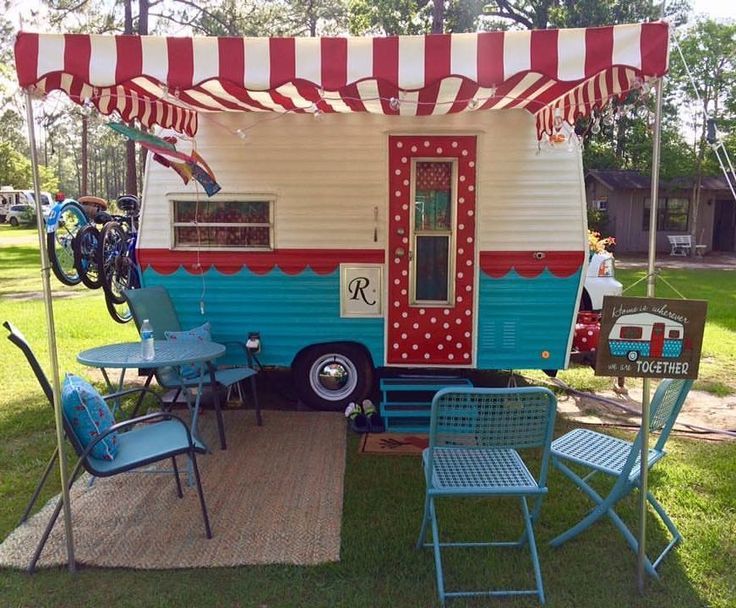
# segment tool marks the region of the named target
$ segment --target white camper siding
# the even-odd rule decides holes
[[[384,249],[387,200],[387,137],[388,133],[473,134],[478,136],[477,190],[478,228],[478,250],[584,250],[584,191],[579,153],[564,149],[538,152],[533,116],[521,111],[481,112],[415,119],[358,114],[322,116],[318,124],[312,115],[266,116],[262,114],[201,116],[196,148],[212,168],[224,190],[217,196],[263,194],[275,199],[274,228],[275,248],[333,248]],[[144,192],[144,206],[139,247],[168,249],[172,247],[171,211],[167,199],[173,194],[197,192],[192,184],[185,187],[176,173],[150,160]],[[374,242],[374,206],[378,209],[378,242]],[[242,140],[234,134],[236,129],[247,128],[247,140]]]
[[[579,152],[568,151],[566,145],[559,149],[540,150],[534,133],[524,130],[532,128],[532,119],[525,114],[500,112],[493,115],[505,117],[503,122],[491,131],[478,155],[479,173],[478,198],[478,249],[484,251],[582,250],[587,246],[583,228],[586,224],[584,182],[581,158]]]

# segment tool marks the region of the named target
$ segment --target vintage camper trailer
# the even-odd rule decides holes
[[[164,285],[171,293],[183,325],[192,327],[208,319],[216,339],[244,339],[251,331],[260,333],[262,364],[292,366],[303,400],[318,406],[338,408],[367,394],[376,368],[564,368],[567,364],[587,257],[585,196],[580,150],[571,125],[667,70],[668,25],[655,23],[580,29],[376,38],[273,39],[124,37],[20,34],[15,48],[20,85],[41,93],[62,88],[76,103],[91,103],[102,112],[184,133],[177,144],[183,151],[193,147],[208,163],[223,189],[212,197],[149,158],[145,179],[138,251],[144,285]]]
[[[682,354],[684,337],[684,327],[682,323],[651,313],[635,313],[621,316],[614,324],[608,337],[609,350],[613,356],[625,356],[632,362],[642,357],[651,357],[678,358]]]
[[[251,330],[260,332],[263,364],[292,366],[308,399],[343,402],[366,390],[373,366],[507,368],[565,368],[587,254],[585,202],[579,151],[557,150],[539,153],[533,118],[524,110],[502,113],[473,113],[417,119],[356,114],[327,116],[317,122],[312,116],[290,115],[255,126],[245,142],[232,133],[245,123],[240,115],[201,119],[196,148],[211,166],[224,190],[211,198],[183,185],[175,173],[156,163],[148,163],[138,253],[145,285],[164,285],[170,292],[185,326],[211,320],[214,335],[243,339]],[[322,378],[336,368],[352,379],[332,390],[333,377]]]

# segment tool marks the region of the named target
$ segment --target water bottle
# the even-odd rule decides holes
[[[145,319],[142,324],[140,329],[141,341],[141,356],[143,360],[152,360],[155,354],[154,347],[153,329],[151,324],[148,319]]]

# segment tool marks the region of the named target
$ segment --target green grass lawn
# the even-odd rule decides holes
[[[720,270],[683,270],[665,269],[661,271],[661,279],[657,281],[656,290],[657,297],[678,299],[682,296],[689,299],[708,300],[707,320],[704,337],[699,380],[696,387],[721,395],[736,393],[736,272]],[[646,275],[645,270],[617,270],[617,278],[623,283],[624,288],[635,283]],[[630,290],[625,291],[625,295],[642,296],[646,295],[646,281],[641,281]]]
[[[36,576],[0,569],[0,607],[142,606],[285,607],[427,607],[437,605],[431,552],[413,550],[422,508],[423,480],[418,458],[360,455],[357,450],[357,438],[351,436],[347,452],[341,556],[339,563],[313,567],[273,566],[163,572],[86,569],[71,577],[65,570],[40,571]],[[715,444],[677,438],[670,441],[670,456],[652,471],[651,486],[685,536],[685,542],[662,564],[660,581],[651,581],[643,598],[635,589],[635,557],[609,523],[602,523],[557,551],[545,543],[586,513],[587,503],[560,474],[550,473],[550,490],[537,531],[548,607],[733,607],[736,603],[736,487],[733,482],[736,444]],[[52,414],[20,352],[5,339],[0,339],[0,539],[12,531],[54,445]],[[44,365],[48,359],[44,309],[38,295],[41,284],[36,244],[19,242],[34,231],[0,226],[0,321],[10,320],[23,331]],[[54,310],[61,369],[88,374],[74,359],[78,351],[100,343],[135,339],[134,328],[114,323],[107,315],[102,294],[81,288],[62,288],[52,276],[52,285],[56,294]],[[690,297],[704,297],[711,301],[705,347],[714,369],[703,368],[716,381],[731,386],[716,368],[733,364],[736,326],[729,305],[736,290],[729,275],[679,271],[677,288]],[[460,550],[448,553],[447,569],[448,585],[530,584],[528,554],[509,550],[500,553]],[[514,537],[521,524],[514,503],[461,501],[444,505],[439,517],[458,538],[483,538],[493,533]],[[449,606],[537,606],[533,600],[453,601]],[[650,544],[660,547],[665,541],[663,529],[654,518],[649,518]],[[630,522],[636,522],[636,500],[625,500],[619,512]],[[580,368],[578,388],[597,382],[590,371]],[[54,482],[43,493],[42,502],[59,490]],[[556,433],[565,432],[570,426],[560,419]],[[625,284],[634,274],[618,272]]]

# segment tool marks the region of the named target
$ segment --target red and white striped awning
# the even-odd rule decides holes
[[[19,84],[42,95],[53,90],[64,90],[75,103],[90,101],[105,115],[117,112],[127,121],[136,119],[146,126],[158,125],[191,135],[196,132],[198,112],[240,111],[305,112],[364,112],[421,116],[490,109],[523,108],[536,116],[538,134],[552,133],[555,114],[570,122],[605,105],[612,97],[622,95],[644,80],[665,75],[668,63],[668,24],[661,22],[581,29],[520,31],[375,38],[191,38],[19,33],[14,47]]]

